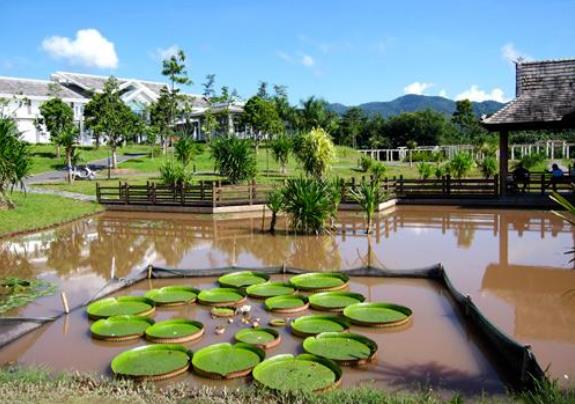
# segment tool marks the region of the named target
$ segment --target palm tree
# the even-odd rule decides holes
[[[267,199],[266,204],[272,212],[272,217],[270,223],[270,233],[275,233],[275,227],[277,220],[277,215],[284,205],[284,197],[283,193],[281,189],[273,189],[268,195]]]
[[[370,235],[371,229],[371,225],[373,217],[380,203],[383,202],[385,196],[379,186],[378,182],[374,181],[368,182],[363,180],[360,184],[357,190],[352,190],[351,193],[352,198],[363,208],[367,221],[367,228],[366,233]]]

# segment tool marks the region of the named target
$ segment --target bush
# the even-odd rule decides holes
[[[162,183],[172,186],[182,186],[191,182],[192,175],[188,170],[181,162],[172,160],[167,160],[161,164],[160,169],[160,176]]]
[[[496,157],[488,156],[481,161],[477,162],[477,164],[483,176],[487,179],[495,175],[498,170]]]
[[[277,214],[283,209],[284,205],[284,196],[282,190],[278,188],[274,188],[267,196],[266,204],[272,212],[272,217],[270,223],[270,232],[273,233],[275,232],[275,225],[277,221]]]
[[[474,162],[471,154],[464,152],[459,152],[450,160],[449,165],[449,171],[453,174],[455,178],[460,179],[466,176],[469,172],[473,166]]]
[[[234,136],[225,137],[223,136],[215,139],[210,145],[211,155],[215,162],[215,167],[221,176],[226,177],[232,184],[236,184],[242,181],[251,179],[255,177],[257,169],[255,156],[253,152],[251,142],[246,139],[240,139]]]
[[[31,162],[30,155],[27,143],[23,141],[14,121],[8,118],[0,118],[0,209],[7,207],[11,208],[15,207],[6,194],[8,189],[18,185],[24,189],[24,180],[29,173],[31,166]]]
[[[444,153],[440,151],[420,150],[413,150],[411,160],[413,162],[440,162],[445,160],[446,158]],[[404,162],[409,162],[409,154],[404,160]]]
[[[375,182],[381,182],[387,170],[387,167],[381,162],[374,162],[374,164],[372,165],[370,170],[372,175]]]
[[[367,224],[367,228],[366,232],[370,234],[371,228],[371,224],[373,216],[379,205],[384,199],[385,195],[381,190],[378,182],[364,181],[360,183],[360,184],[357,190],[351,190],[351,196],[363,209],[366,216]]]
[[[186,166],[192,161],[193,157],[200,153],[201,149],[199,145],[194,142],[191,138],[186,136],[187,137],[182,137],[174,144],[175,156],[179,162]]]
[[[361,171],[366,172],[368,172],[375,162],[370,156],[363,154],[360,158],[359,164]]]
[[[337,206],[339,198],[336,197],[337,193],[332,182],[321,179],[300,177],[300,178],[289,179],[283,189],[283,200],[285,212],[289,214],[291,219],[293,228],[299,232],[307,234],[319,234],[325,232],[329,220],[333,218],[334,214],[337,210]]]
[[[431,164],[424,162],[422,162],[417,165],[418,172],[421,179],[427,179],[431,176],[433,168]]]
[[[297,157],[301,163],[304,170],[307,174],[319,179],[324,177],[331,167],[335,159],[336,154],[334,145],[328,133],[321,128],[315,128],[309,132],[297,137],[294,149]]]
[[[517,165],[522,164],[524,168],[528,169],[526,170],[531,170],[538,165],[544,162],[545,160],[545,155],[541,153],[537,154],[538,153],[533,153],[531,154],[522,156],[520,160],[518,161]]]
[[[287,171],[287,166],[290,152],[292,148],[292,142],[291,138],[284,134],[281,134],[271,141],[270,145],[274,159],[279,163],[281,172],[284,175]]]

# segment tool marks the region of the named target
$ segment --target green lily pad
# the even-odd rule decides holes
[[[276,327],[283,327],[287,325],[287,321],[285,319],[279,318],[273,318],[268,321],[269,325]]]
[[[266,283],[269,279],[269,275],[264,273],[251,271],[240,271],[238,272],[229,273],[219,277],[218,280],[219,284],[223,287],[242,288],[257,284]]]
[[[153,313],[155,309],[154,302],[147,298],[139,296],[122,296],[118,297],[112,297],[101,299],[89,304],[87,307],[88,316],[92,319],[98,319],[122,315],[131,315],[146,316]]]
[[[204,334],[204,325],[200,322],[192,320],[182,319],[171,319],[158,322],[146,329],[145,334],[147,339],[156,343],[183,343],[198,339]]]
[[[259,383],[271,389],[282,391],[321,391],[336,386],[341,380],[342,372],[338,365],[331,360],[308,354],[303,354],[296,356],[289,354],[277,355],[264,361],[255,367],[252,374],[254,379]]]
[[[183,346],[169,344],[171,345],[154,345],[144,346],[122,352],[113,359],[111,363],[112,370],[115,375],[139,379],[156,380],[164,379],[170,377],[186,372],[189,367],[192,353]]]
[[[319,334],[325,332],[339,332],[347,330],[349,327],[349,322],[344,318],[340,316],[316,315],[310,315],[297,318],[290,323],[291,330],[294,335],[306,337]]]
[[[268,298],[264,301],[264,306],[266,310],[279,313],[292,313],[302,311],[307,309],[309,305],[307,296],[297,295],[281,295]]]
[[[240,330],[236,333],[234,337],[236,341],[245,343],[259,347],[263,349],[268,349],[277,346],[281,342],[281,338],[279,334],[276,330],[268,328],[261,328],[247,328]]]
[[[253,298],[265,298],[282,295],[287,295],[295,293],[295,289],[290,283],[282,282],[267,282],[263,283],[252,285],[246,288],[247,295]]]
[[[347,287],[349,277],[342,273],[337,273],[306,273],[294,276],[290,279],[290,283],[298,289],[306,291],[323,291],[338,290]]]
[[[390,303],[375,302],[373,303],[359,303],[351,305],[345,308],[343,312],[344,316],[350,320],[353,324],[376,327],[383,327],[398,326],[407,323],[410,319],[412,315],[412,310],[407,307]]]
[[[197,351],[193,356],[192,363],[195,371],[198,375],[213,378],[222,379],[220,378],[228,379],[245,376],[249,374],[253,368],[265,358],[265,354],[263,350],[252,345],[241,343],[232,344],[226,343],[221,343],[208,346]]]
[[[340,311],[351,304],[360,303],[366,300],[364,296],[358,293],[333,291],[334,292],[327,292],[317,293],[310,296],[309,297],[310,306],[314,309],[328,311]]]
[[[211,307],[213,308],[209,311],[213,316],[220,317],[232,317],[234,316],[236,311],[235,308],[229,307]]]
[[[303,343],[303,347],[306,352],[312,354],[333,360],[344,365],[355,365],[364,364],[371,360],[375,354],[378,348],[377,344],[369,338],[356,334],[345,332],[327,332],[306,338]]]
[[[240,304],[246,300],[246,296],[244,292],[238,289],[234,288],[212,288],[214,289],[205,290],[201,291],[198,295],[198,299],[200,303],[208,305],[223,306],[235,305]]]
[[[98,339],[112,341],[124,341],[139,338],[143,336],[146,329],[152,325],[154,321],[146,317],[127,315],[123,316],[114,316],[97,320],[91,325],[90,329],[92,337]]]
[[[152,289],[146,292],[144,296],[154,301],[157,305],[168,306],[172,306],[195,302],[199,290],[191,287],[174,285],[175,286],[168,286],[156,289]]]

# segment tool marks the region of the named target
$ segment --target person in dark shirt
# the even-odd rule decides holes
[[[524,167],[522,162],[519,162],[514,170],[513,169],[512,176],[515,184],[518,190],[518,184],[522,184],[522,192],[525,192],[530,178],[530,174],[529,170]]]
[[[554,191],[558,190],[557,189],[557,184],[560,178],[564,176],[563,172],[559,167],[557,163],[553,163],[552,165],[551,174],[551,180],[550,185],[552,186]]]

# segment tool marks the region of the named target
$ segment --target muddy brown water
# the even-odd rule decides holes
[[[379,215],[370,243],[363,231],[363,222],[359,214],[340,215],[337,232],[330,236],[297,236],[280,229],[275,236],[262,233],[262,217],[244,218],[157,214],[107,213],[47,231],[0,241],[0,276],[37,277],[57,282],[67,294],[72,306],[80,305],[95,294],[112,276],[123,277],[140,270],[148,264],[182,268],[211,268],[229,265],[260,267],[281,264],[313,270],[346,269],[368,264],[395,269],[410,269],[443,262],[456,288],[469,295],[492,321],[521,343],[530,344],[543,368],[549,365],[551,375],[566,384],[575,377],[575,271],[566,252],[575,245],[574,228],[549,212],[416,207],[402,207],[391,213]],[[505,391],[504,382],[489,353],[460,319],[446,295],[434,282],[422,280],[354,278],[350,289],[363,293],[371,300],[393,301],[414,308],[414,319],[409,326],[394,330],[377,330],[355,326],[353,330],[375,339],[381,347],[375,363],[361,369],[344,369],[343,385],[371,381],[390,390],[427,386],[470,394]],[[0,351],[0,363],[43,364],[54,370],[79,370],[109,374],[108,366],[112,357],[122,350],[144,344],[144,340],[122,345],[93,341],[88,334],[89,322],[82,309],[31,333]],[[189,345],[192,350],[216,342],[232,341],[238,322],[228,327],[224,336],[215,336],[212,328],[226,320],[211,320],[206,307],[193,305],[181,309],[157,311],[156,320],[174,317],[196,318],[207,325],[207,333],[199,342]],[[58,296],[51,296],[8,314],[28,316],[56,315],[63,311]],[[153,280],[153,286],[144,281],[121,293],[141,294],[150,287],[183,282],[206,288],[214,285],[214,278],[199,280]],[[283,343],[268,354],[301,352],[301,340],[282,330]],[[215,382],[185,374],[173,380],[232,386],[246,381]],[[251,305],[261,319],[268,319],[259,302]],[[286,223],[280,218],[280,228]]]

